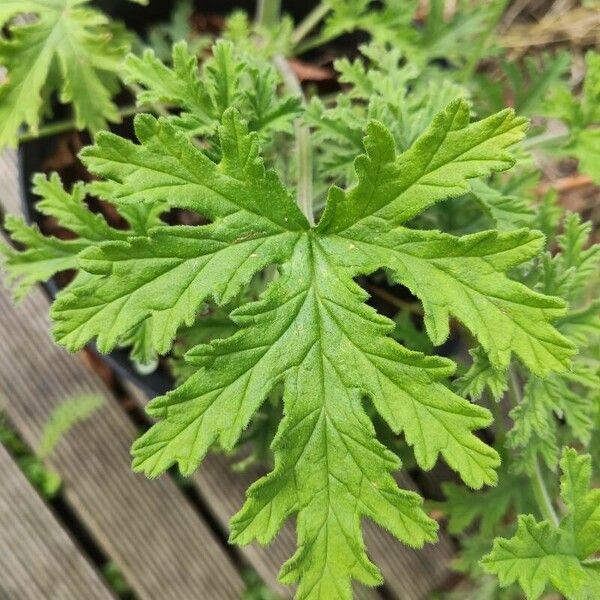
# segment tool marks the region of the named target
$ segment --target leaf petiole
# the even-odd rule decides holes
[[[20,135],[18,139],[18,144],[25,142],[44,137],[47,137],[68,131],[77,129],[77,127],[74,119],[64,119],[42,127],[36,132],[28,131]],[[146,108],[133,105],[129,105],[119,110],[119,115],[121,119],[131,116],[139,112],[143,112]]]
[[[319,23],[329,12],[331,8],[322,2],[314,8],[298,25],[292,35],[292,42],[294,47],[304,40],[304,39]]]
[[[559,519],[552,504],[539,463],[536,455],[534,463],[534,469],[530,475],[535,499],[541,515],[555,526],[559,526]],[[522,401],[522,394],[520,384],[515,369],[511,367],[509,370],[509,396],[513,405],[518,406]]]
[[[295,125],[298,177],[297,192],[298,192],[297,203],[312,227],[315,223],[313,208],[313,177],[312,148],[309,128],[297,118]],[[299,81],[286,58],[281,55],[277,55],[272,59],[281,74],[285,85],[289,92],[300,96],[305,102],[303,91]]]
[[[259,25],[267,28],[276,26],[280,18],[281,6],[281,0],[258,0],[256,12],[256,23]]]

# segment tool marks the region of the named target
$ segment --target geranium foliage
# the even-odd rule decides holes
[[[225,25],[225,35],[202,60],[183,42],[177,43],[167,64],[151,50],[124,60],[121,76],[137,89],[139,106],[153,106],[155,114],[136,115],[133,140],[102,130],[78,156],[93,177],[65,190],[57,174],[34,179],[39,211],[73,234],[57,238],[10,216],[5,224],[22,248],[5,250],[9,279],[19,300],[36,283],[68,269],[77,273],[51,306],[55,341],[74,353],[93,341],[102,353],[128,345],[137,364],[154,366],[159,355],[174,357],[179,385],[147,406],[156,423],[133,444],[133,469],[154,478],[176,465],[185,476],[194,473],[212,447],[232,452],[261,428],[255,424],[266,415],[254,455],[272,454],[271,470],[249,487],[245,503],[230,523],[233,543],[271,542],[288,519],[296,518],[297,550],[282,567],[281,581],[297,585],[297,599],[351,599],[353,580],[372,586],[383,582],[364,545],[361,522],[368,518],[414,549],[435,541],[438,527],[417,492],[400,488],[394,477],[404,459],[428,471],[441,459],[456,473],[456,481],[442,486],[448,500],[440,506],[448,518],[451,534],[469,536],[460,568],[478,578],[497,576],[504,587],[517,583],[534,599],[550,584],[573,600],[597,595],[597,493],[590,490],[591,460],[569,448],[561,454],[563,518],[543,485],[557,468],[565,438],[589,448],[598,427],[598,302],[593,298],[600,254],[590,240],[590,226],[557,206],[555,193],[531,202],[537,172],[521,142],[527,135],[527,120],[510,109],[486,110],[500,98],[502,82],[488,88],[465,77],[473,63],[464,46],[498,11],[492,5],[445,20],[441,2],[432,2],[429,18],[418,31],[408,13],[399,17],[397,2],[330,2],[323,6],[324,26],[307,47],[350,31],[365,30],[376,43],[361,47],[361,59],[334,63],[342,88],[335,98],[302,99],[282,56],[273,32],[253,27],[239,14]],[[549,77],[537,77],[531,61],[523,74],[500,62],[506,80],[529,85],[533,93],[516,98],[532,114],[543,107],[570,127],[559,148],[593,174],[593,160],[584,141],[594,134],[597,56],[589,54],[583,104],[564,86],[544,105],[542,91],[565,75],[566,59],[544,56],[541,64],[555,65]],[[79,124],[100,128],[111,118],[109,76],[89,107],[78,103],[66,58],[62,99],[74,102]],[[398,300],[401,313],[394,322],[368,294],[381,279],[391,286],[403,286],[411,300]],[[5,139],[12,141],[21,122],[37,127],[40,102],[11,115]],[[448,352],[432,350],[456,336],[473,359],[458,366]],[[90,209],[89,198],[110,203],[122,223],[118,229]],[[50,17],[38,7],[35,24],[16,27],[12,44],[42,28]],[[92,28],[91,12],[71,5],[66,14]],[[191,224],[167,224],[186,210]],[[103,65],[90,58],[89,78]],[[312,158],[306,146],[307,132],[316,146]],[[20,94],[13,81],[2,94]],[[99,122],[84,118],[88,107]],[[491,43],[478,51],[497,52]],[[302,197],[314,182],[314,195]]]

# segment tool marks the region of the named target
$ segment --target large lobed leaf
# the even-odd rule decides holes
[[[193,472],[213,443],[231,449],[259,406],[276,386],[283,384],[285,414],[274,442],[275,464],[273,471],[250,487],[247,503],[232,522],[232,539],[240,543],[272,540],[287,517],[297,514],[298,552],[282,567],[284,581],[299,581],[298,598],[349,598],[352,578],[373,585],[382,579],[366,555],[360,527],[361,517],[373,519],[407,544],[418,547],[434,539],[436,524],[423,512],[418,495],[398,488],[392,476],[400,461],[380,443],[362,404],[366,396],[393,430],[404,435],[422,468],[430,469],[440,455],[473,488],[495,483],[499,456],[472,433],[490,423],[490,412],[454,394],[444,383],[455,367],[449,360],[409,351],[389,337],[394,325],[365,304],[367,296],[353,278],[385,266],[423,301],[428,333],[437,345],[446,339],[449,316],[457,316],[476,335],[494,367],[505,368],[513,351],[537,374],[565,368],[574,349],[550,324],[565,309],[562,301],[532,291],[506,277],[507,271],[537,254],[542,236],[528,231],[486,232],[459,238],[437,232],[408,229],[405,222],[435,203],[468,192],[470,179],[508,168],[514,162],[507,149],[521,138],[525,123],[508,111],[471,124],[467,102],[457,101],[448,106],[409,150],[398,156],[390,133],[377,121],[368,125],[365,154],[356,159],[358,182],[351,190],[332,189],[325,215],[312,229],[275,173],[265,169],[258,155],[257,139],[234,109],[224,111],[220,133],[220,162],[214,162],[167,120],[142,115],[135,120],[139,145],[105,133],[82,156],[90,170],[105,179],[92,188],[119,207],[159,204],[196,211],[213,221],[205,226],[160,228],[126,242],[108,243],[84,252],[79,265],[90,274],[83,286],[63,292],[53,308],[56,339],[74,351],[95,336],[102,350],[110,350],[134,325],[151,320],[155,348],[164,353],[181,323],[190,322],[207,297],[226,305],[264,266],[280,264],[280,275],[258,301],[242,305],[230,315],[239,330],[230,337],[191,349],[186,359],[198,369],[182,386],[150,403],[149,412],[161,420],[134,444],[134,468],[154,478],[176,463],[184,474]]]

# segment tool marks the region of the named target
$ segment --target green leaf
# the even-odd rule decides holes
[[[58,273],[79,270],[80,256],[84,251],[110,241],[124,241],[134,234],[144,235],[148,229],[160,223],[159,216],[163,209],[163,205],[121,207],[119,211],[129,226],[130,230],[122,230],[110,227],[102,215],[91,212],[85,200],[88,189],[84,184],[75,184],[70,192],[65,191],[57,173],[47,177],[40,174],[35,176],[33,191],[42,198],[36,204],[36,208],[42,215],[53,218],[60,227],[79,237],[75,239],[61,239],[43,234],[36,225],[27,225],[22,218],[10,215],[6,217],[5,226],[13,241],[24,247],[20,251],[5,245],[0,245],[0,251],[4,256],[4,265],[6,272],[6,284],[12,285],[14,298],[18,301],[24,299],[34,284],[47,281]],[[123,344],[132,346],[131,357],[147,367],[155,363],[156,354],[150,343],[149,324],[143,323],[132,328],[123,339]],[[95,277],[80,271],[68,288],[72,292],[87,282],[90,286]]]
[[[534,600],[542,595],[550,583],[570,600],[591,600],[600,594],[600,572],[597,562],[588,558],[600,549],[600,489],[588,491],[591,472],[591,459],[589,455],[578,456],[574,449],[565,448],[561,460],[561,496],[567,508],[567,514],[556,527],[547,521],[537,522],[532,515],[520,515],[516,534],[511,539],[497,538],[490,554],[482,559],[482,564],[486,570],[497,575],[503,587],[518,581],[529,600]]]
[[[518,113],[530,117],[538,116],[543,113],[549,104],[548,97],[556,95],[558,89],[564,90],[564,78],[568,74],[571,64],[571,58],[569,53],[565,51],[560,51],[554,54],[546,53],[537,53],[532,56],[525,56],[523,60],[519,62],[512,60],[501,59],[499,65],[501,72],[501,81],[495,81],[484,75],[475,79],[480,84],[478,91],[484,104],[489,111],[501,110],[505,105],[506,96],[511,98],[511,104]]]
[[[374,42],[387,43],[401,49],[413,63],[426,64],[437,59],[444,59],[458,66],[465,62],[469,49],[473,51],[473,43],[495,11],[496,2],[483,2],[475,6],[465,2],[459,2],[456,11],[450,19],[446,18],[443,0],[431,0],[425,23],[420,27],[415,27],[417,9],[421,6],[414,0],[385,0],[381,2],[374,2],[370,0],[327,0],[332,12],[327,18],[322,32],[311,45],[317,45],[344,34],[359,31],[366,32]]]
[[[129,206],[139,199],[152,200],[195,211],[218,221],[201,229],[185,226],[150,229],[149,236],[89,250],[81,256],[80,267],[99,276],[90,280],[88,284],[62,293],[52,308],[56,338],[71,351],[81,348],[95,335],[101,352],[113,348],[130,329],[150,317],[153,347],[162,354],[169,349],[178,328],[184,323],[191,325],[204,301],[211,296],[225,305],[248,283],[256,272],[274,262],[279,262],[293,247],[301,230],[307,226],[305,219],[291,201],[288,192],[257,158],[256,136],[249,132],[237,113],[231,108],[224,116],[220,134],[223,159],[217,166],[166,121],[159,122],[147,115],[136,118],[136,131],[146,145],[139,146],[110,134],[99,134],[97,146],[86,149],[81,155],[89,168],[99,174],[122,173],[118,181],[102,183],[102,193]]]
[[[129,40],[122,30],[112,26],[102,13],[86,6],[89,0],[28,0],[16,2],[8,0],[0,9],[0,22],[7,25],[9,35],[0,37],[0,62],[8,71],[7,81],[0,88],[0,145],[16,145],[21,124],[26,124],[34,134],[38,131],[41,113],[46,109],[43,98],[49,97],[51,92],[58,91],[60,101],[73,106],[76,126],[80,129],[87,128],[94,132],[105,128],[107,122],[119,121],[119,112],[111,99],[118,89],[118,72],[120,64],[129,47]],[[8,19],[22,13],[34,13],[36,21],[20,25]],[[59,78],[51,74],[56,70],[61,74]]]
[[[36,283],[46,281],[59,272],[75,269],[78,265],[77,258],[80,252],[89,247],[110,240],[127,239],[127,233],[110,227],[102,216],[92,213],[84,202],[86,187],[81,184],[76,184],[70,193],[65,191],[57,173],[48,178],[42,175],[35,175],[33,191],[42,198],[35,206],[43,215],[56,218],[60,225],[78,235],[77,239],[60,239],[43,235],[36,225],[28,226],[21,217],[7,216],[5,226],[13,240],[24,246],[21,252],[5,246],[1,249],[5,257],[5,266],[7,273],[7,282],[14,285],[14,298],[21,301]]]
[[[370,340],[378,332],[390,331],[391,324],[360,303],[365,294],[357,286],[341,279],[316,241],[306,237],[297,243],[287,271],[269,290],[263,300],[236,310],[231,318],[243,328],[231,338],[192,350],[187,357],[203,368],[174,393],[152,402],[151,413],[165,417],[181,410],[175,420],[167,419],[135,444],[134,468],[156,476],[176,459],[185,474],[194,470],[212,442],[218,441],[224,448],[231,448],[254,412],[277,380],[285,380],[285,417],[274,445],[276,465],[273,473],[253,486],[247,506],[233,522],[232,537],[242,544],[257,538],[264,543],[273,537],[290,511],[298,512],[300,550],[284,569],[286,581],[294,581],[302,574],[300,597],[349,597],[349,576],[371,584],[381,581],[375,568],[366,558],[359,528],[359,513],[376,520],[405,542],[417,546],[433,539],[435,525],[420,511],[418,497],[412,493],[398,490],[389,473],[399,467],[397,458],[374,439],[374,431],[361,406],[361,396],[349,370],[342,366],[352,359],[361,361],[371,380],[368,387],[380,385],[376,377],[388,360],[407,382],[419,376],[428,378],[433,393],[450,396],[435,380],[448,368],[443,361],[430,360],[401,349],[386,348],[385,338]],[[351,335],[358,325],[365,330],[364,336]],[[383,357],[370,356],[365,344]],[[336,304],[348,305],[348,314]],[[340,317],[346,320],[345,327],[339,324]]]
[[[24,299],[35,284],[48,280],[57,273],[75,268],[77,264],[77,255],[87,247],[87,243],[76,240],[61,240],[43,235],[37,226],[30,226],[20,217],[9,215],[5,218],[4,225],[12,240],[27,247],[25,251],[18,251],[4,243],[0,244],[0,253],[3,259],[3,266],[6,271],[6,285],[12,287],[12,291],[15,301],[20,301]]]
[[[394,141],[385,128],[376,122],[370,123],[364,143],[369,155],[357,158],[356,167],[361,182],[346,196],[335,193],[337,199],[331,200],[319,230],[330,232],[342,231],[368,217],[384,219],[394,225],[401,225],[437,202],[469,192],[469,180],[495,171],[506,170],[514,164],[514,159],[506,149],[522,138],[526,122],[507,110],[474,123],[469,124],[470,108],[465,100],[456,100],[434,118],[430,126],[406,152],[396,157]],[[356,201],[360,196],[367,197],[374,193],[375,197],[368,203]],[[378,178],[374,180],[375,170],[382,170]]]
[[[293,119],[299,114],[301,107],[301,98],[288,95],[278,96],[275,91],[280,83],[280,78],[273,66],[265,60],[255,60],[250,56],[236,50],[232,42],[220,40],[213,46],[213,55],[199,68],[197,56],[191,53],[187,43],[183,41],[174,44],[172,52],[172,67],[165,65],[155,54],[153,50],[146,50],[141,58],[131,54],[126,58],[125,67],[128,82],[143,85],[143,90],[138,96],[138,104],[163,103],[179,110],[180,115],[168,117],[172,125],[190,135],[205,135],[212,136],[215,132],[215,124],[219,122],[227,109],[236,108],[247,116],[250,129],[258,132],[267,140],[274,132],[281,131],[291,132]]]
[[[559,251],[552,255],[547,252],[537,272],[540,278],[536,288],[547,294],[558,294],[570,302],[569,311],[555,322],[556,329],[577,346],[579,351],[568,371],[551,375],[544,379],[532,376],[526,383],[522,402],[509,413],[515,424],[508,436],[508,445],[519,451],[518,470],[525,472],[532,467],[538,452],[551,469],[555,469],[558,461],[558,442],[564,429],[563,423],[570,429],[569,436],[586,446],[590,443],[595,421],[600,406],[600,381],[597,371],[599,362],[592,346],[600,337],[600,303],[596,301],[588,302],[589,290],[594,293],[600,257],[597,246],[590,245],[590,224],[582,223],[579,215],[567,214],[564,224],[563,232],[557,239]]]
[[[210,81],[209,85],[201,85],[198,73],[198,61],[196,56],[190,53],[186,42],[180,41],[172,46],[172,67],[168,67],[157,57],[151,48],[144,51],[142,58],[130,53],[124,64],[127,82],[143,85],[143,89],[137,96],[138,105],[161,103],[183,109],[182,118],[185,128],[194,131],[209,130],[211,125],[215,108],[211,92],[215,83]]]
[[[598,281],[598,272],[600,265],[600,245],[591,243],[591,236],[592,222],[582,222],[581,217],[575,213],[568,213],[564,222],[564,231],[558,238],[558,243],[562,252],[554,259],[560,263],[560,269],[568,275],[567,286],[562,292],[562,296],[573,302],[580,301],[582,295],[594,280]]]
[[[391,133],[399,150],[404,151],[426,130],[434,116],[441,111],[454,99],[467,96],[466,90],[448,80],[430,76],[430,72],[420,72],[412,62],[407,62],[397,47],[387,45],[371,44],[360,46],[359,50],[368,64],[368,68],[361,58],[351,62],[346,59],[337,60],[334,64],[341,82],[349,85],[345,92],[337,96],[335,105],[326,107],[318,98],[313,98],[305,117],[313,129],[317,148],[320,154],[317,164],[324,179],[340,178],[344,183],[353,183],[355,174],[352,164],[356,155],[364,150],[362,143],[364,129],[370,119],[380,121]]]
[[[557,88],[547,101],[545,111],[549,116],[561,119],[569,128],[569,135],[567,140],[558,151],[562,154],[573,157],[579,160],[579,168],[581,172],[589,175],[596,183],[600,182],[600,169],[598,165],[597,156],[600,151],[600,133],[596,126],[600,120],[600,54],[593,50],[589,50],[586,55],[586,74],[581,97],[577,96],[564,87]]]
[[[154,371],[158,363],[158,355],[154,347],[152,331],[154,322],[150,319],[146,319],[137,325],[121,338],[120,345],[124,347],[130,347],[130,358],[134,361],[137,371],[143,374]]]
[[[472,193],[492,219],[498,229],[503,230],[509,230],[525,226],[531,226],[533,220],[534,212],[524,199],[513,195],[507,195],[485,183],[479,180],[474,180],[471,185]]]
[[[55,334],[61,343],[74,350],[96,336],[101,350],[111,350],[131,328],[150,319],[155,348],[165,352],[180,324],[194,322],[205,301],[239,305],[230,315],[236,333],[189,350],[185,360],[197,370],[180,387],[150,403],[148,411],[160,420],[133,445],[134,468],[155,478],[177,462],[182,473],[192,474],[213,444],[231,450],[270,393],[283,387],[284,415],[273,443],[274,470],[249,488],[247,502],[232,522],[232,539],[239,543],[270,542],[288,517],[297,515],[298,550],[282,569],[282,580],[299,583],[298,598],[350,598],[352,579],[373,585],[382,579],[365,552],[360,523],[363,516],[380,524],[408,545],[419,547],[435,538],[436,525],[422,510],[419,495],[399,488],[391,474],[401,466],[397,457],[377,440],[375,429],[362,403],[366,397],[395,433],[404,435],[422,469],[431,469],[440,456],[473,488],[495,483],[499,456],[473,433],[491,422],[490,412],[456,395],[445,384],[455,368],[451,360],[410,351],[390,338],[395,324],[364,303],[368,296],[353,279],[385,266],[423,301],[428,333],[437,344],[444,340],[451,313],[471,328],[495,365],[505,367],[513,351],[538,372],[564,369],[573,348],[549,323],[564,312],[563,302],[534,292],[508,278],[505,272],[538,253],[542,236],[527,231],[485,232],[460,238],[435,231],[410,230],[402,224],[436,202],[465,193],[472,178],[484,177],[513,163],[508,147],[520,139],[524,123],[508,112],[469,125],[469,105],[464,100],[450,105],[408,151],[398,156],[391,134],[375,120],[367,127],[366,153],[356,160],[358,183],[347,192],[333,187],[322,222],[312,229],[276,173],[265,169],[259,157],[257,138],[234,108],[224,111],[215,149],[204,153],[169,121],[144,115],[135,118],[139,145],[105,133],[82,156],[90,171],[105,179],[92,184],[92,189],[119,207],[156,204],[191,210],[211,220],[208,225],[160,227],[125,242],[110,242],[82,253],[80,266],[92,279],[62,294],[54,306]],[[278,264],[278,275],[256,302],[239,301],[239,294],[259,270]],[[472,294],[473,303],[463,307],[465,294]]]
[[[488,389],[492,397],[495,401],[499,401],[503,396],[507,389],[507,380],[508,374],[506,370],[498,370],[491,363],[488,356],[482,348],[477,348],[470,351],[473,361],[468,370],[459,378],[455,382],[455,391],[462,396],[467,396],[477,400],[481,398],[486,388]]]
[[[447,500],[441,505],[448,518],[448,531],[454,535],[462,533],[477,521],[478,529],[484,538],[489,538],[501,526],[512,509],[521,512],[532,505],[530,494],[530,482],[525,476],[512,473],[504,466],[498,471],[499,481],[497,486],[482,492],[474,492],[452,483],[445,482],[441,487]]]
[[[509,233],[483,232],[458,238],[435,231],[416,231],[404,228],[402,224],[432,204],[464,192],[469,179],[510,166],[512,160],[505,148],[521,139],[523,122],[506,111],[473,124],[468,125],[468,104],[459,99],[435,118],[431,126],[409,150],[399,156],[395,154],[393,139],[381,125],[374,122],[369,126],[365,143],[368,155],[357,158],[358,185],[346,193],[334,187],[318,230],[331,236],[346,264],[373,271],[383,265],[391,271],[395,280],[405,285],[424,303],[426,331],[435,344],[442,344],[449,334],[448,317],[453,314],[473,332],[497,369],[504,370],[509,364],[511,351],[515,352],[531,370],[541,375],[566,368],[574,347],[550,325],[549,320],[565,313],[565,304],[561,300],[538,295],[524,286],[504,277],[502,273],[539,253],[543,240],[540,234],[525,229]],[[511,337],[510,351],[503,341],[507,334]]]

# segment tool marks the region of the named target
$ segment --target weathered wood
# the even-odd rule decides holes
[[[245,585],[224,547],[169,476],[153,482],[131,472],[129,449],[138,432],[110,392],[93,372],[53,344],[49,336],[48,303],[40,290],[34,290],[29,298],[18,307],[14,306],[5,287],[0,282],[0,399],[10,419],[28,444],[35,445],[51,410],[69,397],[80,394],[102,394],[106,399],[106,405],[87,421],[78,425],[63,439],[49,459],[49,465],[61,475],[65,484],[65,497],[102,548],[118,565],[139,598],[179,600],[203,598],[238,599]],[[16,188],[10,183],[11,173],[0,166],[0,187],[3,203],[13,209],[19,205],[12,194]]]
[[[0,154],[0,207],[8,213],[20,214],[22,212],[19,193],[19,189],[17,165],[17,157],[15,151],[5,151]]]
[[[20,470],[6,450],[0,444],[0,600],[82,600],[110,600],[114,597],[92,565],[88,562]]]

